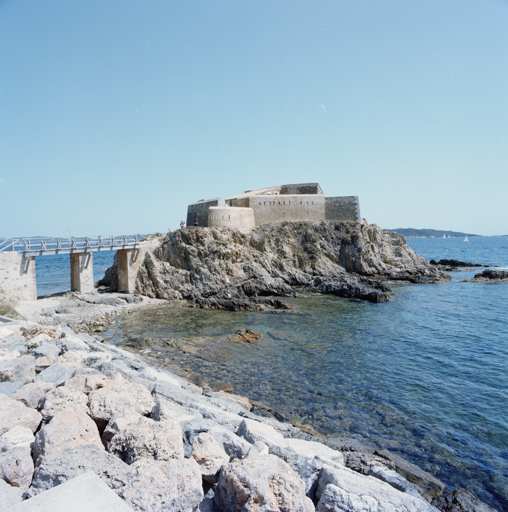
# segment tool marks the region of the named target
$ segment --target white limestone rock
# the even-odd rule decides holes
[[[10,485],[6,482],[0,478],[0,510],[8,510],[15,505],[23,501],[24,490],[18,487],[14,487]]]
[[[159,421],[166,419],[172,419],[178,421],[182,426],[191,421],[202,419],[203,415],[199,411],[183,406],[159,396],[156,400],[156,403],[151,416],[154,420]]]
[[[74,389],[72,390],[80,391],[88,395],[91,392],[101,388],[107,385],[108,380],[105,376],[97,372],[95,373],[87,374],[79,373],[67,381],[64,385],[65,388]]]
[[[29,428],[18,425],[3,434],[0,438],[0,454],[15,447],[26,447],[32,449],[35,438],[33,432]]]
[[[195,437],[192,446],[192,450],[191,457],[199,464],[202,476],[205,481],[213,484],[217,482],[219,472],[222,466],[229,462],[229,457],[220,444],[208,433],[201,433]]]
[[[409,494],[418,498],[422,497],[414,485],[409,482],[402,476],[395,471],[388,468],[384,466],[374,466],[369,469],[369,475],[377,478],[389,484],[393,487],[401,491]]]
[[[240,510],[247,512],[274,512],[279,511],[290,512],[310,512],[314,510],[314,506],[311,500],[306,496],[304,483],[292,469],[289,465],[274,455],[260,453],[257,457],[248,457],[244,460],[230,463],[222,468],[216,488],[214,500],[217,507],[224,512],[236,512]]]
[[[138,512],[169,512],[173,511],[186,512],[193,512],[204,498],[200,469],[198,465],[193,459],[162,461],[140,459],[133,464],[129,473],[126,486],[119,491],[120,495]]]
[[[18,487],[27,490],[32,481],[34,470],[34,464],[31,454],[31,450],[29,446],[17,446],[0,453],[0,479],[4,480],[12,486]]]
[[[86,444],[65,448],[58,453],[48,454],[36,470],[30,491],[34,495],[39,494],[91,470],[96,474],[112,489],[120,489],[126,484],[128,471],[131,468],[117,457],[94,445]]]
[[[87,395],[80,391],[76,391],[65,386],[60,386],[48,392],[45,399],[41,412],[45,422],[50,421],[56,413],[68,408],[81,408],[83,411],[88,412],[88,399]]]
[[[316,495],[319,500],[316,510],[323,512],[351,511],[358,512],[438,512],[435,508],[422,498],[418,498],[402,492],[374,477],[361,475],[347,468],[340,469],[332,468],[324,468],[320,473]]]
[[[56,363],[51,366],[37,375],[33,380],[36,382],[51,382],[58,386],[66,381],[72,377],[72,373],[70,369],[65,365],[60,363]]]
[[[2,435],[17,425],[29,428],[32,432],[36,431],[42,419],[42,415],[37,411],[26,406],[19,401],[0,394],[0,435]]]
[[[46,369],[52,365],[56,362],[55,359],[51,358],[47,356],[40,356],[42,357],[38,357],[35,361],[35,371],[37,372],[41,372]]]
[[[38,466],[41,462],[43,457],[53,453],[58,453],[67,448],[82,444],[89,445],[94,445],[104,450],[97,426],[82,408],[69,408],[71,407],[55,412],[55,414],[49,423],[43,426],[35,436],[34,453],[34,458]]]
[[[218,425],[213,427],[209,430],[209,434],[213,436],[219,443],[231,459],[243,459],[248,453],[252,445],[244,439],[240,437],[230,430],[224,427]]]
[[[14,382],[32,380],[35,376],[35,358],[29,354],[12,359],[8,359],[0,361],[0,382]]]
[[[78,335],[64,332],[64,336],[58,340],[58,346],[61,352],[64,353],[70,351],[79,351],[88,352],[90,349],[87,343],[81,339]]]
[[[92,418],[96,421],[100,428],[104,428],[112,417],[117,413],[125,411],[131,411],[139,413],[141,415],[150,415],[155,404],[155,401],[148,390],[144,387],[138,384],[131,383],[122,378],[117,380],[110,380],[101,388],[89,393],[89,405]]]
[[[29,349],[29,353],[36,358],[45,356],[50,358],[55,359],[60,355],[60,350],[54,343],[48,342],[43,342],[34,347]]]
[[[184,452],[182,436],[182,431],[179,423],[173,420],[166,420],[159,422],[153,420],[145,417],[140,417],[137,423],[128,422],[117,434],[113,436],[107,447],[108,451],[116,455],[128,464],[131,464],[137,460],[143,458],[166,461],[172,459],[184,459]]]
[[[67,482],[57,486],[30,499],[13,506],[9,512],[90,512],[100,511],[109,512],[134,512],[131,508],[93,472],[87,472]]]
[[[39,409],[43,405],[47,393],[51,390],[55,388],[55,384],[51,382],[34,382],[24,385],[22,388],[12,395],[12,398],[21,402],[32,409]]]

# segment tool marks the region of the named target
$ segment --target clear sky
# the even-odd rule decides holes
[[[81,0],[0,0],[0,237],[47,235],[52,236],[149,233],[177,228],[186,215],[187,204],[203,198],[230,197],[246,190],[295,182],[319,182],[327,196],[359,195],[362,217],[385,228],[405,227],[446,229],[491,235],[508,233],[508,0],[499,0]]]

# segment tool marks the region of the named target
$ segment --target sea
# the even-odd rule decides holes
[[[235,392],[265,403],[293,422],[308,424],[328,436],[353,438],[365,443],[400,455],[443,481],[449,490],[459,487],[470,488],[485,502],[498,511],[508,511],[508,283],[462,282],[483,269],[451,273],[451,281],[437,285],[398,284],[391,286],[395,294],[389,302],[377,304],[322,295],[310,295],[285,301],[295,306],[292,313],[206,311],[176,305],[150,306],[121,319],[103,335],[110,341],[153,355],[158,364],[181,369],[190,378],[207,382],[212,386],[231,385]],[[408,244],[425,259],[455,259],[508,269],[508,237],[473,237],[465,244],[462,238],[407,238]],[[40,294],[55,293],[55,282],[70,282],[68,276],[58,281],[53,268],[45,278],[42,268],[43,257],[36,262]],[[213,340],[203,351],[185,353],[171,346],[171,339],[189,339],[196,337]],[[240,329],[249,329],[263,334],[257,345],[228,341],[226,336]],[[108,253],[99,253],[94,263],[102,272],[113,260],[102,260]]]

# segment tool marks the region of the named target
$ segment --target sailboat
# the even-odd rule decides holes
[[[446,239],[447,238],[445,233],[444,235],[443,233],[443,237],[441,238]]]
[[[466,235],[464,239],[463,243],[469,243],[469,241],[467,235]]]

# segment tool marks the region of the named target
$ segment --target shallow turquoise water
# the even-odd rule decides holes
[[[462,279],[473,277],[474,273],[454,272],[452,282],[439,285],[395,285],[396,296],[389,303],[373,304],[324,296],[313,296],[291,301],[301,314],[239,313],[197,310],[168,305],[137,312],[113,327],[108,336],[115,340],[144,339],[147,344],[209,382],[220,381],[231,383],[237,392],[268,403],[294,421],[312,424],[327,434],[354,437],[394,451],[435,475],[450,486],[470,487],[484,500],[500,510],[508,510],[508,322],[506,318],[508,283],[458,283]],[[409,244],[427,259],[453,258],[508,267],[508,238],[474,238],[466,245],[459,239],[408,239]],[[198,355],[183,354],[167,347],[163,340],[169,338],[229,334],[242,327],[265,333],[258,345],[229,342],[214,344]]]

